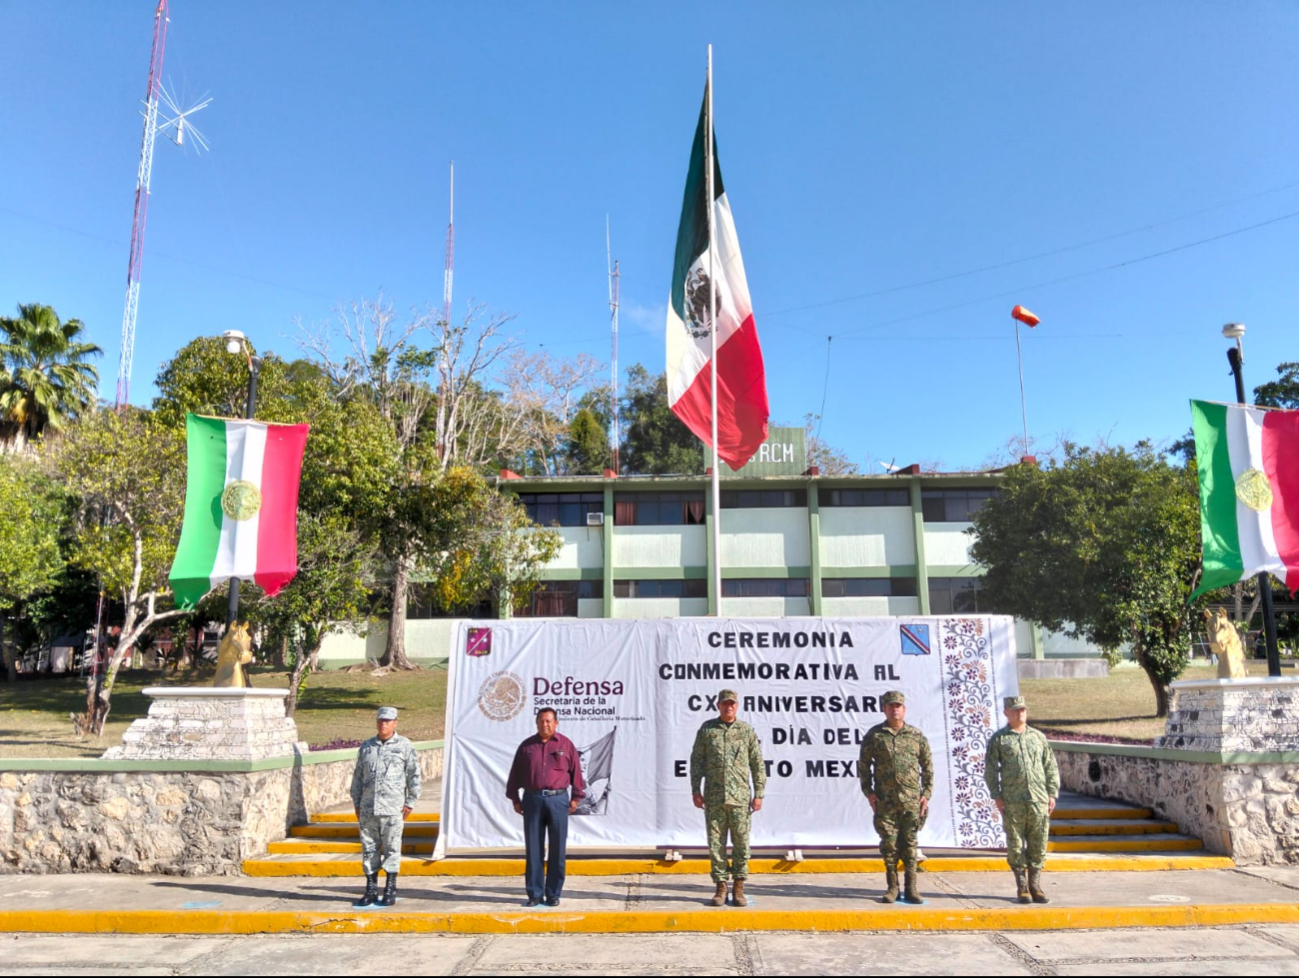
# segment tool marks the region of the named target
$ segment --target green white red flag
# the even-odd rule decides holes
[[[736,233],[717,158],[715,135],[713,141],[713,226],[715,238],[710,259],[705,152],[708,102],[707,91],[693,143],[680,220],[666,327],[668,401],[672,410],[699,439],[711,447],[711,317],[709,313],[710,274],[716,275],[718,456],[733,469],[741,468],[754,454],[767,437],[769,412],[763,360]]]
[[[1299,411],[1265,410],[1254,407],[1192,400],[1191,404],[1200,494],[1203,556],[1203,573],[1195,595],[1267,572],[1281,579],[1292,592],[1299,587]]]
[[[204,417],[188,414],[187,419],[187,476],[186,505],[180,543],[169,577],[179,607],[190,608],[219,583],[234,578],[252,581],[272,597],[291,581],[297,570],[296,521],[301,465],[309,426]]]

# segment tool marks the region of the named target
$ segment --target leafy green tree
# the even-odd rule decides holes
[[[987,569],[981,585],[990,610],[1031,620],[1048,629],[1083,638],[1111,652],[1127,644],[1152,685],[1159,717],[1168,715],[1168,685],[1184,670],[1190,654],[1191,610],[1187,604],[1200,560],[1198,497],[1193,471],[1171,465],[1145,442],[1131,449],[1064,446],[1064,461],[1042,468],[1022,464],[1008,469],[999,495],[986,503],[974,519],[972,557]]]
[[[184,504],[185,442],[178,432],[154,421],[147,412],[129,407],[119,411],[99,411],[84,415],[58,442],[52,453],[58,476],[75,501],[73,562],[97,575],[107,593],[121,603],[124,615],[118,643],[102,676],[102,687],[88,689],[86,716],[80,719],[81,728],[98,736],[109,713],[113,686],[121,663],[143,634],[155,624],[186,613],[169,607],[171,592],[167,577],[178,543]]]
[[[187,412],[208,416],[241,418],[245,416],[250,367],[245,355],[228,353],[223,339],[216,337],[199,337],[190,341],[162,366],[156,380],[158,394],[152,404],[157,421],[166,426],[183,428]],[[291,399],[290,365],[272,353],[263,354],[258,382],[257,413],[258,419],[279,420],[267,416],[266,411],[282,412],[282,402]],[[294,373],[295,377],[302,376],[300,366]]]
[[[287,645],[292,669],[286,711],[291,717],[295,712],[298,698],[310,671],[316,670],[319,652],[326,637],[366,618],[375,584],[377,561],[373,544],[338,511],[328,514],[300,513],[298,524],[298,573],[276,598],[259,600],[250,611],[249,617],[263,627],[265,643]]]
[[[52,307],[39,304],[18,304],[18,316],[0,318],[0,422],[5,439],[12,442],[20,437],[31,443],[46,429],[58,430],[93,404],[98,380],[97,369],[87,361],[92,357],[102,355],[101,347],[80,340],[85,327],[77,318],[62,322]]]
[[[585,407],[578,410],[569,425],[567,450],[569,472],[578,475],[600,475],[605,467],[611,463],[610,449],[606,426],[601,424],[593,410]]]
[[[622,468],[629,474],[698,474],[704,472],[704,453],[702,444],[672,412],[668,404],[665,374],[651,375],[643,365],[637,364],[628,369],[626,390],[623,396],[622,418],[627,434],[621,453]]]
[[[54,590],[62,574],[64,561],[60,546],[60,536],[65,516],[65,501],[59,488],[30,461],[0,456],[0,556],[0,648],[11,684],[17,678],[13,641],[6,642],[6,619],[30,617],[31,605],[41,596]]]
[[[1299,408],[1299,362],[1283,362],[1276,367],[1278,378],[1254,388],[1255,403],[1265,406],[1294,409]]]

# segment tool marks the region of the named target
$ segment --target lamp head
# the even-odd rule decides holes
[[[1245,333],[1246,329],[1245,325],[1241,323],[1227,323],[1222,328],[1222,335],[1226,338],[1239,341]]]
[[[227,353],[236,354],[240,353],[243,349],[246,338],[244,334],[238,330],[231,329],[224,331],[222,335],[226,342]]]

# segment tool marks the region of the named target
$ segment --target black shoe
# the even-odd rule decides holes
[[[387,877],[384,892],[375,905],[383,907],[392,907],[397,901],[396,891],[397,889],[397,873],[390,873]]]
[[[560,897],[556,896],[551,897],[545,897],[545,906],[556,907],[560,905]]]
[[[358,909],[367,909],[377,905],[378,898],[377,883],[377,874],[366,876],[366,887],[363,896],[352,904],[353,908]]]
[[[541,900],[536,900],[530,897],[529,897],[524,900],[522,905],[526,908],[533,908],[542,905],[543,901]]]

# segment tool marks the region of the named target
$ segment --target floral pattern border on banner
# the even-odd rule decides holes
[[[996,730],[998,693],[985,620],[976,618],[946,618],[939,623],[947,730],[950,752],[956,837],[962,847],[987,848],[1005,848],[1005,837],[1000,816],[984,781],[984,767],[987,744]]]

